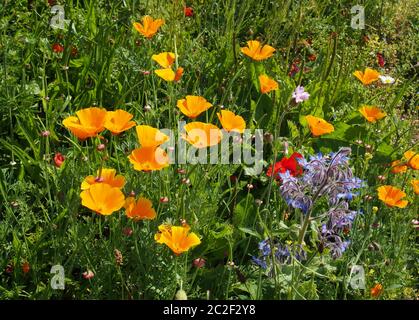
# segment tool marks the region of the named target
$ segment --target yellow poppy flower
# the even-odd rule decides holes
[[[375,106],[371,106],[363,105],[359,110],[359,111],[364,117],[367,121],[374,123],[378,120],[379,120],[385,117],[387,114],[384,112],[379,108]]]
[[[222,133],[220,129],[216,126],[212,124],[199,122],[192,122],[185,125],[185,130],[187,134],[182,134],[182,138],[186,140],[196,148],[203,148],[216,145],[220,142],[222,137]]]
[[[159,54],[157,54],[152,56],[152,60],[156,61],[162,68],[170,68],[174,62],[175,62],[176,58],[175,54],[171,52],[163,52]]]
[[[136,131],[138,139],[142,147],[155,147],[160,145],[164,143],[169,140],[169,136],[168,136],[163,133],[158,129],[147,125],[140,125],[136,127]]]
[[[380,73],[373,69],[367,68],[366,68],[364,72],[360,71],[356,71],[352,74],[356,77],[364,84],[362,85],[368,85],[375,81],[376,81],[379,79]]]
[[[413,151],[408,151],[404,153],[404,157],[406,160],[409,167],[415,170],[418,170],[419,168],[419,154]]]
[[[402,173],[407,171],[407,166],[405,165],[400,165],[401,161],[400,160],[396,160],[391,163],[391,172],[396,174],[398,173]]]
[[[262,94],[265,94],[271,91],[276,90],[280,87],[279,86],[277,82],[271,78],[264,74],[259,76],[260,90]]]
[[[406,193],[396,187],[395,187],[388,185],[384,185],[386,186],[382,186],[377,189],[379,199],[384,202],[387,206],[392,207],[396,206],[394,207],[404,208],[407,206],[408,202],[407,200],[402,200],[406,195]]]
[[[259,41],[251,40],[252,41],[247,41],[247,47],[242,47],[241,50],[242,53],[248,56],[254,60],[259,61],[267,59],[273,55],[276,50],[276,49],[268,45],[262,45]]]
[[[82,140],[87,138],[96,136],[97,134],[105,129],[104,125],[106,116],[107,113],[105,109],[95,107],[91,107],[77,111],[75,116],[70,116],[63,120],[63,125],[68,129],[78,138]]]
[[[156,211],[152,208],[152,203],[148,198],[140,197],[137,202],[134,197],[128,197],[125,202],[124,209],[125,207],[127,217],[134,220],[150,220],[155,219],[156,215]]]
[[[81,185],[81,189],[84,190],[90,189],[91,185],[101,183],[107,184],[113,187],[116,187],[122,189],[125,184],[125,180],[124,176],[120,175],[116,175],[116,171],[117,170],[113,169],[102,168],[99,178],[99,170],[97,171],[97,175],[96,177],[92,175],[87,176],[83,181]]]
[[[157,32],[160,27],[165,23],[164,19],[155,19],[155,20],[151,17],[147,15],[148,16],[144,16],[142,20],[142,24],[138,22],[134,22],[133,25],[135,29],[145,37],[149,39],[153,37]]]
[[[177,255],[187,251],[193,247],[200,244],[201,242],[198,236],[194,232],[189,232],[191,228],[187,225],[183,226],[177,226],[161,225],[158,227],[159,231],[154,237],[157,243],[161,244],[165,244]]]
[[[136,149],[134,149],[128,158],[130,162],[134,165],[134,169],[138,171],[151,171],[160,170],[164,168],[169,166],[169,159],[167,154],[162,148],[151,146],[153,147],[143,147]]]
[[[135,126],[137,124],[133,121],[129,121],[133,118],[133,115],[128,112],[127,112],[123,110],[119,109],[115,111],[109,111],[107,112],[104,127],[116,135],[121,133]]]
[[[122,208],[125,202],[125,198],[123,194],[119,188],[103,183],[90,185],[90,188],[81,192],[80,196],[82,200],[82,205],[102,215],[109,215],[118,210]]]
[[[319,136],[330,133],[334,131],[334,129],[333,125],[324,120],[324,119],[312,116],[313,115],[309,115],[305,117],[307,121],[310,130],[314,137],[315,136]]]
[[[227,110],[221,110],[221,113],[217,113],[217,115],[221,123],[223,128],[228,132],[232,131],[236,131],[240,133],[243,133],[245,129],[246,125],[245,121],[244,120],[241,116],[236,115],[232,112]]]
[[[206,99],[200,96],[196,96],[188,95],[185,99],[181,99],[177,101],[177,105],[181,112],[190,118],[194,119],[195,118],[208,109],[213,105],[206,100]]]

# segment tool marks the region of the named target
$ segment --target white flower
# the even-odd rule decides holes
[[[383,84],[393,84],[395,81],[395,79],[389,76],[386,76],[380,75],[379,78]]]

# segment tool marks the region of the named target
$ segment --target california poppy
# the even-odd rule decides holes
[[[185,125],[185,130],[187,134],[182,134],[182,138],[184,139],[197,148],[203,148],[216,145],[221,141],[222,135],[221,130],[216,126],[212,124],[199,122],[192,122]]]
[[[151,220],[156,217],[156,211],[152,208],[152,203],[148,198],[141,197],[136,201],[134,197],[128,197],[125,202],[124,209],[125,207],[127,217],[134,220],[145,220],[143,219]]]
[[[175,54],[171,52],[161,52],[163,53],[153,55],[152,58],[152,60],[156,61],[162,68],[170,68],[174,62],[175,62],[176,58]]]
[[[364,116],[367,121],[375,123],[376,121],[381,119],[388,115],[379,108],[375,106],[371,106],[363,105],[359,110],[360,113]]]
[[[264,94],[274,90],[277,90],[278,88],[279,87],[277,82],[271,78],[264,74],[263,74],[259,76],[259,78],[260,90],[262,94]]]
[[[307,121],[310,130],[314,137],[315,136],[319,136],[330,133],[334,131],[334,129],[333,125],[324,120],[324,119],[312,116],[313,115],[309,115],[305,117]]]
[[[158,76],[166,81],[170,81],[168,82],[174,81],[176,82],[180,80],[183,74],[184,69],[181,67],[179,67],[176,71],[176,72],[171,69],[172,68],[159,69],[155,70],[155,72]]]
[[[83,181],[81,185],[81,190],[85,190],[89,189],[92,185],[101,183],[110,185],[112,187],[116,187],[122,189],[125,184],[125,180],[124,176],[120,175],[116,175],[116,170],[114,169],[102,168],[102,170],[98,170],[97,175],[97,176],[90,175],[86,177]]]
[[[191,248],[201,243],[199,238],[194,232],[189,232],[191,228],[187,225],[181,226],[172,226],[163,224],[158,227],[159,231],[154,237],[157,243],[161,244],[165,244],[177,255],[187,251]]]
[[[406,193],[396,187],[395,187],[388,185],[384,185],[386,186],[382,186],[377,189],[379,199],[384,202],[387,206],[392,207],[397,206],[395,207],[404,208],[407,206],[408,202],[407,200],[400,200],[406,196]]]
[[[247,47],[242,47],[241,50],[242,53],[248,56],[254,60],[259,61],[267,59],[273,55],[276,50],[276,49],[268,45],[262,45],[259,41],[251,40],[252,41],[247,41]]]
[[[402,165],[400,164],[401,162],[400,160],[396,160],[391,163],[391,172],[396,174],[398,173],[402,173],[407,171],[407,167],[406,165]]]
[[[163,133],[158,129],[147,125],[140,125],[136,127],[136,131],[138,139],[141,145],[141,147],[156,147],[164,143],[169,140],[169,136]]]
[[[132,151],[128,158],[130,162],[134,165],[134,169],[140,171],[151,171],[160,170],[164,168],[169,166],[169,159],[167,153],[162,149],[158,147],[152,146],[150,147],[143,147],[136,149]]]
[[[413,151],[408,151],[404,153],[404,157],[407,161],[407,165],[411,168],[415,170],[418,170],[419,168],[419,154]]]
[[[194,119],[195,118],[208,109],[213,105],[207,101],[204,97],[199,96],[187,95],[185,99],[181,99],[177,101],[177,105],[181,112],[190,118]]]
[[[90,188],[81,192],[80,196],[82,200],[82,205],[102,215],[109,215],[118,210],[122,208],[125,202],[125,198],[124,195],[118,187],[112,187],[111,185],[104,183],[98,183],[90,186]]]
[[[301,166],[298,162],[298,158],[302,159],[303,157],[300,153],[294,152],[289,158],[285,157],[283,157],[280,161],[276,162],[274,166],[271,165],[268,169],[266,173],[267,177],[271,177],[273,173],[273,175],[276,180],[280,179],[279,175],[280,173],[284,173],[287,171],[289,172],[291,176],[298,176],[302,174],[303,170]]]
[[[105,109],[100,108],[96,107],[92,107],[77,111],[76,114],[78,116],[70,116],[63,120],[63,125],[67,128],[77,137],[82,140],[87,138],[96,136],[100,132],[104,130],[105,121],[107,113]]]
[[[142,20],[142,24],[138,22],[134,22],[133,25],[135,29],[145,37],[149,39],[153,37],[157,32],[160,27],[165,23],[164,19],[155,19],[155,20],[151,17],[147,15],[148,16],[144,16]]]
[[[381,294],[383,290],[383,286],[380,284],[376,284],[372,289],[371,287],[370,293],[371,291],[371,296],[373,297],[377,297]]]
[[[375,81],[376,81],[379,79],[380,73],[375,70],[368,68],[366,68],[364,72],[360,71],[356,71],[352,74],[356,77],[365,85],[368,85]]]
[[[192,17],[193,15],[193,8],[191,7],[184,7],[184,15],[187,17]]]
[[[227,132],[234,131],[241,133],[243,133],[246,126],[246,124],[244,120],[241,116],[236,115],[232,112],[227,110],[221,110],[221,113],[217,113],[217,115],[220,121],[222,126]]]
[[[106,115],[105,125],[104,123],[105,128],[112,132],[112,133],[116,135],[121,133],[135,126],[137,124],[133,121],[129,121],[133,118],[133,115],[126,111],[119,109],[115,111],[108,111]]]
[[[413,179],[415,180],[411,180],[411,184],[413,188],[414,192],[414,193],[418,195],[419,193],[419,180],[417,179]]]

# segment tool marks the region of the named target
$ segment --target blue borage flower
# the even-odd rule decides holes
[[[258,243],[259,252],[259,256],[252,256],[251,258],[254,263],[260,267],[265,270],[269,268],[269,274],[273,274],[274,269],[273,263],[281,265],[291,264],[293,256],[297,261],[302,261],[307,259],[307,255],[304,249],[300,246],[293,244],[287,245],[289,244],[274,243],[277,241],[268,238]]]
[[[292,177],[289,172],[280,173],[280,177],[282,181],[280,188],[281,195],[289,206],[301,210],[304,214],[308,214],[313,208],[315,203],[322,198],[326,198],[330,209],[324,214],[328,219],[327,223],[323,225],[320,235],[321,248],[329,248],[331,254],[334,259],[339,258],[346,249],[350,242],[346,240],[342,240],[342,233],[348,233],[358,212],[349,209],[349,201],[353,200],[359,193],[357,190],[365,186],[365,182],[354,176],[349,164],[351,148],[341,148],[338,152],[325,155],[320,153],[310,156],[308,160],[299,157],[297,160],[303,169],[303,174],[299,177]]]

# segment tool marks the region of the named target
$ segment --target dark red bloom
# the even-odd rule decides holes
[[[57,0],[48,0],[48,4],[51,6],[55,5],[56,1]]]
[[[55,154],[54,159],[55,166],[59,168],[60,166],[61,168],[61,166],[65,160],[65,158],[62,154],[58,152],[58,153]]]
[[[60,53],[64,51],[64,47],[60,44],[58,43],[54,43],[52,46],[52,48],[53,52],[58,53]]]
[[[71,48],[71,56],[74,57],[78,54],[78,50],[77,47],[73,46]]]
[[[294,62],[291,67],[291,69],[288,74],[291,78],[292,77],[297,73],[301,70],[300,69],[296,63]]]
[[[385,63],[385,61],[383,55],[381,53],[377,53],[377,60],[378,64],[380,67],[384,67]]]
[[[308,56],[308,60],[313,61],[315,61],[317,58],[315,54],[311,54]]]
[[[184,7],[184,15],[187,17],[192,17],[194,12],[193,13],[193,8],[191,7]]]
[[[284,173],[288,170],[292,176],[298,176],[302,174],[303,172],[302,168],[299,164],[297,160],[299,158],[303,158],[301,154],[296,152],[294,152],[289,158],[285,157],[282,158],[279,162],[275,163],[274,167],[270,166],[267,171],[267,176],[270,177],[272,176],[272,169],[275,180],[280,180],[279,173]]]

